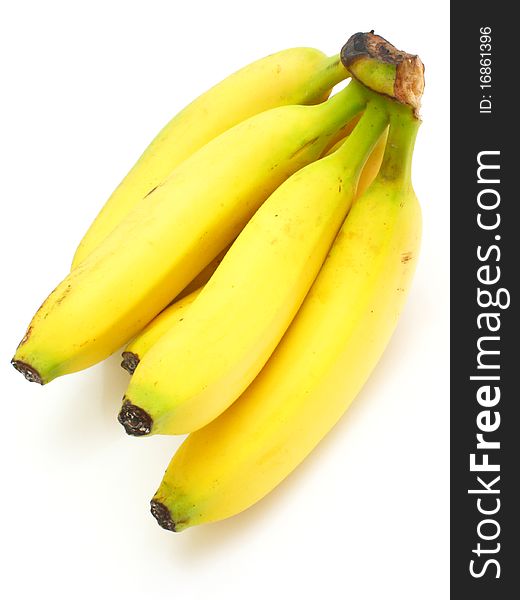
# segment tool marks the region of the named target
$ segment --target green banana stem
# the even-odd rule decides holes
[[[416,118],[411,109],[408,107],[395,104],[390,111],[390,126],[388,138],[381,168],[379,173],[379,177],[406,185],[411,185],[411,170],[414,146],[418,130],[421,123],[420,119]]]
[[[309,90],[313,90],[313,95],[316,95],[316,89],[322,89],[323,94],[328,94],[333,87],[350,76],[342,62],[339,53],[333,56],[325,58],[323,64],[320,69],[317,69],[314,78],[313,85],[309,85]]]
[[[340,52],[341,61],[353,77],[375,92],[382,94],[409,106],[418,114],[421,99],[424,88],[424,66],[419,57],[399,50],[386,40],[373,32],[357,33],[351,36]]]
[[[351,172],[355,181],[357,182],[366,161],[372,150],[388,124],[389,118],[387,104],[384,100],[372,93],[372,98],[370,99],[362,116],[353,131],[339,149],[332,154],[343,162],[346,171]]]
[[[335,127],[340,127],[355,117],[364,110],[370,95],[370,91],[361,84],[356,81],[352,81],[344,89],[327,100],[327,101],[313,109],[323,110],[324,113],[323,118],[329,120],[329,125]]]

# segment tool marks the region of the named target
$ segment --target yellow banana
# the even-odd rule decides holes
[[[99,246],[57,286],[35,315],[13,358],[13,365],[31,381],[46,383],[58,376],[85,368],[107,357],[133,337],[155,316],[221,251],[235,238],[266,198],[290,175],[318,157],[332,135],[363,109],[366,102],[366,89],[357,82],[352,82],[347,88],[321,104],[313,106],[289,106],[272,109],[250,118],[215,138],[178,166],[168,179],[139,203]]]
[[[333,86],[349,75],[337,56],[328,57],[318,50],[311,48],[292,48],[270,55],[247,66],[228,77],[200,96],[180,112],[161,130],[111,196],[85,235],[76,251],[73,261],[73,268],[86,258],[142,198],[158,185],[163,182],[176,166],[216,136],[249,117],[274,107],[293,104],[314,104],[327,98]]]
[[[173,303],[162,311],[133,339],[122,354],[123,358],[121,366],[130,373],[133,374],[141,358],[157,343],[160,338],[173,328],[175,324],[183,320],[189,308],[200,293],[203,287],[197,289]]]
[[[173,303],[167,307],[158,315],[132,340],[123,353],[122,367],[132,374],[140,360],[160,338],[181,319],[183,319],[189,307],[217,268],[228,249],[227,248],[215,259],[178,295]],[[378,141],[366,162],[359,177],[356,193],[357,198],[363,194],[375,178],[381,165],[387,137],[386,131]],[[347,139],[343,138],[327,152],[327,156],[339,149]]]
[[[222,413],[245,389],[259,372],[275,348],[296,313],[322,265],[354,197],[360,172],[368,156],[388,123],[385,103],[375,96],[368,104],[363,117],[340,150],[300,170],[279,187],[260,208],[235,241],[214,274],[190,308],[184,319],[163,335],[141,360],[129,384],[119,418],[127,433],[134,435],[153,433],[183,434],[201,428]]]
[[[392,110],[389,138],[382,167],[374,183],[354,204],[319,275],[289,329],[263,370],[240,398],[223,414],[204,428],[190,435],[176,453],[151,504],[152,512],[162,527],[176,532],[198,524],[224,519],[246,509],[274,488],[301,462],[338,420],[356,395],[379,359],[396,325],[416,263],[421,229],[420,209],[411,184],[410,171],[413,146],[418,124],[409,108],[397,105]]]

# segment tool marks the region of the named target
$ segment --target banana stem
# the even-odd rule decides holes
[[[333,155],[343,163],[346,171],[351,172],[356,182],[359,177],[368,157],[389,123],[389,116],[386,102],[377,97],[373,97],[368,103],[364,112],[361,118],[348,138],[342,145]]]
[[[350,76],[350,74],[344,65],[341,60],[340,53],[326,58],[323,65],[319,76],[323,78],[325,87],[328,88],[332,87]]]
[[[394,104],[390,110],[390,128],[387,143],[379,176],[387,180],[399,180],[404,184],[411,184],[411,171],[413,151],[418,130],[421,123],[420,119],[416,118],[409,107],[396,104]]]
[[[327,100],[333,87],[342,81],[350,77],[350,74],[342,62],[339,54],[328,57],[324,57],[316,69],[307,87],[307,95],[305,101],[302,101],[303,104],[320,104]]]
[[[370,93],[364,86],[356,81],[351,81],[347,87],[327,100],[321,105],[311,108],[320,110],[324,112],[323,118],[329,121],[329,127],[337,128],[343,125],[352,119],[361,112],[363,111],[367,103]]]

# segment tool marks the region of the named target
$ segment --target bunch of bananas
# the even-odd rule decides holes
[[[135,436],[190,433],[173,458],[152,501],[152,512],[162,527],[176,532],[196,524],[223,519],[242,511],[268,493],[298,465],[340,418],[375,366],[396,325],[417,260],[421,227],[420,209],[411,184],[412,153],[419,122],[417,114],[424,83],[422,62],[372,33],[354,34],[338,55],[329,58],[314,48],[294,48],[266,57],[238,71],[192,102],[164,127],[106,203],[77,248],[70,272],[38,309],[11,362],[28,380],[44,384],[59,376],[92,366],[125,345],[122,366],[132,374],[118,418],[128,434]],[[333,87],[348,76],[352,79],[342,91],[329,97]]]

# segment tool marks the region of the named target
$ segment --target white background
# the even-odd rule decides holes
[[[448,597],[448,251],[448,117],[448,1],[436,1],[422,10],[417,2],[274,1],[162,2],[59,2],[11,2],[0,17],[3,95],[0,100],[2,193],[1,392],[1,495],[2,593],[5,598],[55,597],[172,598],[323,598],[440,600]],[[339,425],[292,476],[258,505],[231,520],[174,534],[159,529],[147,506],[180,439],[161,437],[137,439],[126,436],[116,418],[127,379],[116,356],[85,372],[62,378],[43,388],[27,382],[8,365],[29,320],[46,295],[67,272],[75,246],[102,203],[157,131],[188,101],[231,72],[260,56],[291,46],[315,46],[333,55],[353,32],[373,29],[405,50],[419,53],[426,66],[426,89],[414,166],[414,182],[424,213],[423,247],[416,279],[397,332],[368,384]]]

